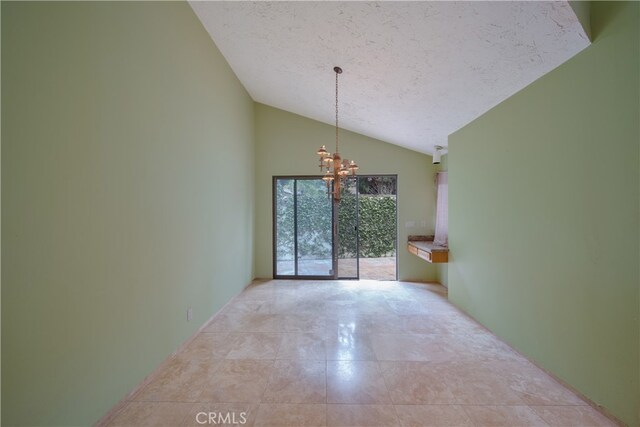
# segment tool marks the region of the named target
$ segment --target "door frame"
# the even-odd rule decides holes
[[[294,233],[295,237],[294,246],[294,275],[277,275],[276,238],[277,227],[276,214],[276,186],[277,180],[282,179],[298,180],[307,179],[322,179],[322,175],[276,175],[272,176],[272,278],[277,279],[304,280],[360,280],[360,241],[359,228],[360,224],[359,179],[362,177],[394,177],[396,185],[396,205],[394,222],[396,226],[395,240],[394,244],[395,252],[395,280],[398,280],[399,274],[399,255],[398,251],[399,231],[398,217],[399,203],[399,197],[398,174],[364,174],[356,176],[356,195],[357,199],[356,208],[357,240],[356,245],[357,251],[356,255],[357,271],[357,277],[347,278],[340,278],[338,274],[339,270],[337,263],[336,238],[337,240],[337,214],[336,203],[332,199],[332,240],[331,244],[332,248],[332,267],[333,275],[321,276],[302,276],[298,275],[297,245],[297,214],[296,216],[297,205],[296,201],[297,195],[297,187],[294,182]]]

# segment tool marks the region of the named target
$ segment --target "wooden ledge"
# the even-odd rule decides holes
[[[408,243],[407,248],[409,252],[431,263],[448,263],[448,257],[449,249],[446,247],[435,245],[432,240],[410,240]]]

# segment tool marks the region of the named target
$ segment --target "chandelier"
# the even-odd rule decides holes
[[[325,182],[327,186],[327,192],[330,198],[332,196],[335,201],[339,201],[341,197],[341,193],[344,183],[349,175],[355,176],[358,166],[354,160],[342,159],[339,153],[339,144],[338,101],[338,76],[342,73],[342,69],[337,66],[333,68],[335,75],[335,150],[333,154],[328,152],[323,144],[317,152],[320,158],[320,163],[319,165],[321,172],[326,172],[322,178]]]

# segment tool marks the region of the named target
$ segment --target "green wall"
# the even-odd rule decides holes
[[[335,127],[262,104],[255,103],[256,153],[256,182],[255,267],[256,277],[267,278],[272,277],[272,175],[319,175],[316,151],[323,143],[331,152],[335,144]],[[435,193],[434,176],[436,169],[429,156],[347,131],[340,131],[340,151],[344,157],[356,160],[360,167],[358,174],[398,174],[398,217],[399,237],[398,246],[399,280],[436,280],[437,271],[435,267],[407,252],[406,243],[408,234],[433,234],[435,214]],[[407,222],[415,222],[415,227],[407,227]],[[426,226],[421,227],[423,220]]]
[[[252,279],[253,215],[253,103],[186,2],[166,3],[93,2],[79,3],[11,3],[2,1],[2,227],[2,421],[4,425],[91,425]],[[186,322],[186,310],[192,306],[194,320]]]
[[[1,411],[2,407],[2,392],[1,394],[2,389],[1,385],[2,381],[1,374],[1,368],[2,364],[1,359],[2,359],[1,354],[2,356],[1,345],[1,335],[0,337],[0,426],[2,423],[2,415]],[[0,336],[1,334],[1,300],[1,264],[2,266],[1,259],[1,244],[0,246]],[[1,20],[2,12],[1,14],[2,9],[0,6],[0,33],[1,35],[1,30],[2,24],[1,26],[2,18]],[[1,153],[0,155],[0,188],[1,186]],[[1,69],[1,47],[0,45],[0,71]],[[1,113],[0,115],[0,134],[1,132]],[[0,242],[1,240],[1,226],[0,228]],[[0,95],[1,93],[1,81],[0,83]],[[0,198],[0,208],[1,206],[1,196]]]
[[[639,99],[639,3],[596,2],[591,4],[593,44],[581,53],[449,137],[450,235],[449,295],[451,300],[509,343],[630,425],[639,424],[639,268]]]

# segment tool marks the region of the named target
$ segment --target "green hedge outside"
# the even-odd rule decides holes
[[[300,257],[304,259],[325,259],[331,257],[331,203],[328,199],[324,182],[315,180],[298,180],[298,249]],[[359,222],[360,246],[360,257],[373,258],[391,256],[395,255],[396,221],[396,195],[359,195],[360,211]],[[278,207],[277,224],[277,260],[293,260],[294,235],[293,218],[294,214],[293,203],[293,180],[280,180],[276,190],[276,202]],[[357,248],[355,223],[356,213],[356,195],[345,190],[338,211],[338,225],[341,238],[339,242],[338,253],[341,258],[355,257]]]
[[[359,195],[359,222],[358,226],[360,238],[360,257],[367,258],[373,258],[391,256],[395,255],[396,221],[396,195]],[[339,247],[339,257],[355,257],[356,247],[356,231],[353,224],[355,216],[356,202],[356,197],[344,197],[341,201],[338,215],[340,236]]]

